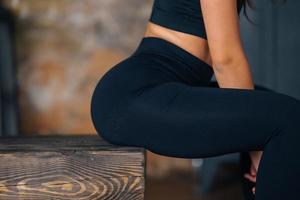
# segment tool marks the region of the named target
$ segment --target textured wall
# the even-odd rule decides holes
[[[53,0],[49,1],[43,0],[5,0],[6,5],[16,13],[17,19],[17,44],[18,66],[18,76],[20,92],[21,124],[21,131],[27,134],[72,134],[95,133],[90,117],[89,109],[90,97],[93,89],[99,78],[111,67],[133,51],[144,32],[146,23],[151,12],[152,1],[129,0],[125,1],[115,0]]]
[[[20,92],[21,124],[21,130],[26,134],[87,134],[95,132],[91,122],[89,110],[91,93],[100,77],[112,66],[127,56],[135,49],[143,35],[147,21],[151,11],[153,0],[22,0],[5,0],[6,5],[14,11],[17,17],[17,43],[18,65],[18,76]],[[147,175],[161,177],[168,175],[173,170],[189,170],[191,166],[189,160],[160,156],[147,151]]]

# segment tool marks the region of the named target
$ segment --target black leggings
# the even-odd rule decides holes
[[[163,39],[152,37],[147,37],[142,39],[138,47],[133,54],[110,69],[100,80],[93,94],[91,105],[92,120],[99,135],[110,143],[121,145],[143,147],[155,153],[167,156],[186,158],[202,158],[221,155],[236,152],[246,152],[256,150],[264,151],[258,170],[256,188],[256,200],[286,200],[299,199],[300,186],[299,182],[300,174],[300,101],[287,95],[269,91],[210,87],[213,69],[204,62],[178,46]]]

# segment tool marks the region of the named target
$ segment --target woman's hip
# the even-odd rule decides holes
[[[104,92],[113,93],[117,96],[118,99],[127,93],[128,95],[146,87],[150,87],[168,82],[181,82],[181,83],[193,86],[208,86],[210,82],[213,72],[212,68],[207,64],[193,55],[181,48],[167,41],[160,38],[148,37],[150,38],[143,38],[140,42],[136,50],[130,56],[114,66],[102,76],[97,85],[96,90],[100,90]],[[111,98],[115,98],[112,94]]]

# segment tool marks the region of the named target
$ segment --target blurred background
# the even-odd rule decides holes
[[[152,8],[153,0],[128,0],[124,1],[116,0],[0,0],[0,60],[1,92],[0,109],[1,113],[0,122],[0,136],[37,135],[68,135],[97,134],[91,122],[89,109],[91,94],[97,82],[105,72],[115,64],[128,56],[134,51],[143,35]],[[241,13],[240,22],[243,42],[252,70],[255,83],[300,99],[300,38],[300,16],[299,12],[300,0],[289,0],[284,4],[272,4],[270,0],[255,1],[256,11],[246,8],[250,18],[255,24],[250,23]],[[147,168],[146,199],[153,200],[159,199],[186,200],[212,200],[223,199],[237,200],[243,199],[241,181],[239,170],[238,154],[233,154],[205,159],[184,159],[161,156],[147,151]]]

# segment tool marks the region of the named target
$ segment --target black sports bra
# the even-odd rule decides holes
[[[162,26],[165,27],[182,32],[187,33],[201,37],[207,39],[204,23],[201,10],[200,4],[200,0],[154,0],[152,10],[149,21]],[[238,14],[240,13],[242,6],[241,0],[237,0],[237,10]]]

